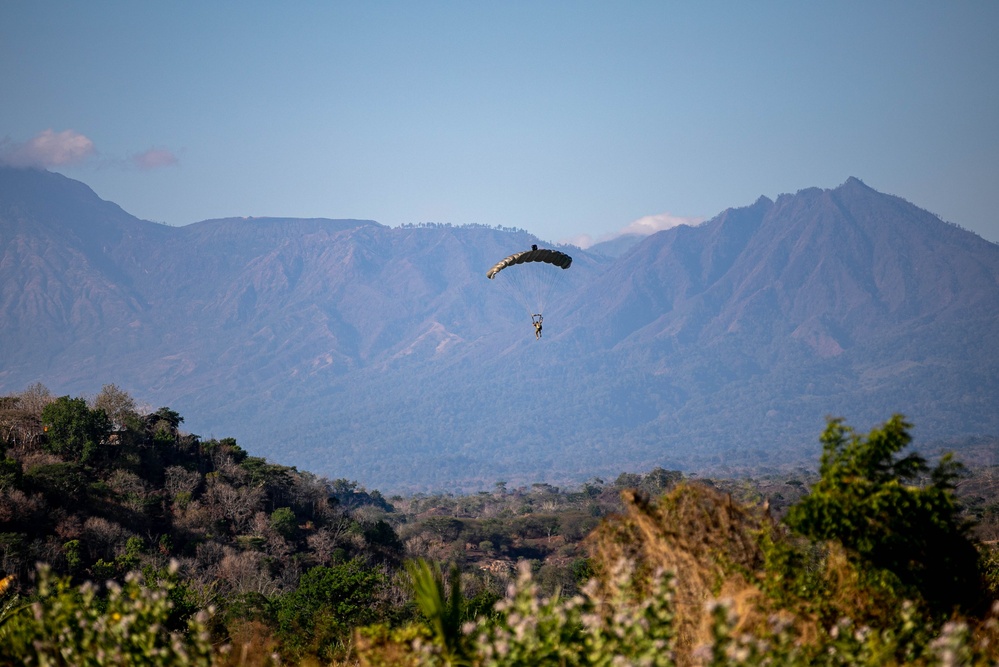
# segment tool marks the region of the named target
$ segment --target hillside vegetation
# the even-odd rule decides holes
[[[385,497],[345,479],[330,480],[248,455],[233,439],[201,439],[182,431],[183,416],[166,407],[142,415],[131,396],[110,384],[91,398],[53,397],[44,386],[0,398],[0,660],[5,664],[141,664],[262,665],[266,664],[467,665],[993,664],[999,656],[997,625],[991,610],[999,578],[992,549],[999,519],[992,466],[966,469],[946,455],[933,464],[910,450],[909,425],[898,415],[864,436],[833,419],[821,437],[823,452],[818,471],[767,479],[698,480],[661,468],[561,489],[542,483],[510,489],[502,480],[479,494]]]

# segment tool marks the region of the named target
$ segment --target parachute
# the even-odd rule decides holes
[[[560,251],[549,249],[539,249],[535,244],[531,249],[513,254],[496,263],[486,274],[489,279],[501,284],[525,309],[534,321],[542,314],[549,299],[555,291],[564,270],[570,267],[572,260],[570,256]]]
[[[494,279],[497,273],[504,269],[517,264],[522,264],[526,262],[542,262],[555,265],[563,269],[568,269],[572,263],[572,258],[566,254],[559,251],[548,249],[538,249],[536,245],[529,250],[513,254],[505,258],[493,266],[486,274],[489,279]]]

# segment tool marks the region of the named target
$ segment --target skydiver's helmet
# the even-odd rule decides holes
[[[538,247],[536,244],[532,244],[532,250],[536,250],[535,251],[539,248]]]

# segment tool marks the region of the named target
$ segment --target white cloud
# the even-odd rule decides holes
[[[592,246],[595,242],[592,236],[588,234],[581,234],[576,236],[566,238],[561,240],[561,243],[570,244],[578,247],[584,249]]]
[[[132,164],[143,170],[151,170],[175,165],[179,162],[175,154],[166,149],[157,149],[153,148],[137,154],[133,155],[131,159]]]
[[[586,233],[562,241],[584,249],[596,244],[612,240],[621,236],[630,235],[647,236],[663,230],[682,225],[696,226],[706,219],[702,217],[687,217],[675,216],[667,212],[660,214],[645,216],[634,221],[617,231],[594,238]]]
[[[616,236],[630,234],[634,234],[646,236],[663,230],[682,225],[689,225],[694,226],[704,221],[704,217],[685,217],[675,216],[667,212],[655,215],[645,216],[634,221],[622,229]]]
[[[81,163],[97,153],[94,143],[87,137],[72,130],[66,130],[57,133],[48,128],[24,143],[14,143],[7,140],[0,142],[0,161],[11,166],[42,168],[65,166]]]

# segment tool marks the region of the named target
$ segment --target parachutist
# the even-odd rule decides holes
[[[544,310],[547,297],[551,295],[559,276],[560,271],[551,271],[545,264],[564,270],[569,268],[573,259],[564,253],[550,249],[539,249],[535,243],[531,249],[513,254],[496,263],[486,274],[490,280],[496,279],[497,274],[503,271],[512,269],[509,280],[503,278],[500,283],[512,291],[514,296],[518,297],[528,313],[532,310]],[[542,336],[543,318],[539,312],[531,315],[536,337],[539,341]],[[529,265],[522,268],[516,268],[521,265]]]

